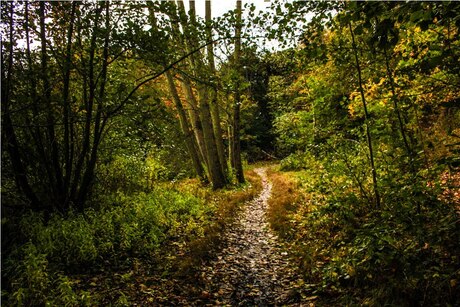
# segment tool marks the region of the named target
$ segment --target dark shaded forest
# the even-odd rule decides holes
[[[263,7],[256,1],[234,1],[232,10],[214,17],[217,1],[1,1],[1,301],[8,306],[180,305],[291,306],[459,306],[460,298],[460,3],[455,1],[358,2],[348,1],[273,1]]]

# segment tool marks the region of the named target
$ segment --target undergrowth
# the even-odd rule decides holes
[[[269,218],[271,225],[290,246],[293,252],[293,260],[297,262],[304,277],[304,287],[307,293],[318,297],[316,304],[320,306],[364,305],[369,306],[454,306],[460,303],[459,291],[460,271],[458,254],[460,254],[458,216],[453,205],[429,196],[436,192],[426,188],[423,192],[428,201],[424,202],[419,215],[414,211],[413,199],[395,198],[391,199],[388,195],[382,210],[375,210],[354,190],[336,188],[331,184],[324,186],[327,175],[321,165],[311,165],[303,171],[295,173],[281,173],[272,169],[269,176],[273,184],[272,196],[270,200]],[[340,180],[335,177],[328,180]]]
[[[185,180],[155,188],[151,191],[125,194],[119,192],[104,196],[98,210],[88,209],[81,213],[72,212],[65,216],[56,213],[46,216],[42,213],[26,212],[20,217],[2,220],[2,228],[15,238],[15,244],[3,253],[2,278],[2,301],[12,306],[36,305],[67,306],[105,304],[126,305],[130,303],[130,295],[121,291],[106,290],[114,285],[105,285],[99,281],[120,276],[120,282],[135,282],[145,277],[134,274],[158,274],[164,277],[172,274],[191,278],[199,265],[208,258],[219,243],[219,235],[234,216],[239,206],[256,195],[261,189],[260,179],[251,171],[245,174],[250,183],[233,189],[214,192],[194,180]]]

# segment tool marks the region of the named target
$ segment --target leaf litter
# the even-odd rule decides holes
[[[214,260],[202,270],[201,275],[205,289],[202,293],[203,303],[210,305],[222,305],[243,306],[300,305],[302,297],[296,285],[301,278],[296,272],[295,267],[289,262],[288,251],[282,248],[278,238],[272,231],[266,218],[267,202],[271,194],[272,184],[268,181],[265,168],[259,168],[255,170],[262,178],[263,188],[261,194],[248,204],[235,223],[227,228],[224,241],[223,248]]]

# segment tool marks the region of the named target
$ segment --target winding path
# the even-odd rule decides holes
[[[299,301],[299,295],[294,291],[292,286],[298,278],[288,262],[287,252],[282,250],[277,237],[270,229],[266,218],[267,202],[271,193],[272,184],[268,181],[265,168],[260,168],[255,170],[262,178],[263,189],[260,195],[248,204],[233,226],[230,226],[225,235],[226,239],[225,245],[215,261],[203,269],[202,276],[206,281],[210,304],[216,305],[249,306],[264,306],[292,304]]]

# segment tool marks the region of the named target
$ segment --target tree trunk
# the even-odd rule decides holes
[[[199,108],[200,112],[200,117],[202,125],[205,145],[206,150],[207,154],[207,158],[209,163],[208,170],[212,179],[212,184],[214,189],[216,189],[224,187],[226,183],[226,180],[221,167],[218,155],[212,124],[211,114],[209,109],[208,98],[208,92],[206,88],[202,87],[199,90],[199,98],[200,104]]]
[[[227,128],[228,140],[228,157],[229,163],[233,170],[234,165],[233,156],[234,158],[233,149],[233,134],[232,123],[231,125],[232,120],[230,116],[229,116]]]
[[[73,145],[71,141],[71,132],[73,124],[71,121],[71,109],[69,96],[70,80],[72,49],[72,39],[74,28],[74,21],[77,3],[76,1],[71,4],[70,22],[67,35],[67,41],[65,61],[64,70],[63,87],[64,125],[64,157],[65,171],[63,187],[66,196],[63,204],[66,208],[70,203],[69,194],[69,189],[72,170],[73,158]]]
[[[410,158],[412,155],[412,151],[410,147],[406,136],[404,124],[401,115],[395,91],[395,88],[393,74],[390,68],[389,63],[389,62],[386,45],[384,48],[384,53],[387,75],[388,76],[390,83],[390,87],[392,95],[391,99],[396,113],[400,130],[401,135],[408,155]]]
[[[102,66],[101,72],[100,74],[98,99],[94,99],[97,103],[96,111],[94,120],[93,137],[93,142],[91,147],[90,156],[86,166],[85,172],[82,179],[79,194],[77,198],[77,203],[81,211],[84,209],[84,205],[88,196],[92,189],[94,176],[98,155],[98,151],[103,132],[107,121],[102,119],[102,108],[105,98],[105,88],[107,80],[108,56],[109,51],[110,27],[110,16],[109,12],[110,2],[106,0],[105,5],[105,32]],[[94,88],[94,92],[96,92],[96,88]],[[97,86],[95,82],[94,87]]]
[[[194,144],[193,133],[190,128],[181,100],[177,91],[171,71],[167,71],[166,74],[170,91],[178,113],[182,133],[184,137],[187,149],[189,152],[196,174],[201,178],[205,177],[203,168],[199,158],[199,155],[196,149],[197,146]]]
[[[196,173],[203,182],[206,178],[202,162],[204,162],[204,156],[201,149],[204,148],[204,143],[203,138],[196,133],[197,137],[195,141],[194,137],[194,133],[189,126],[197,125],[196,121],[198,116],[192,108],[196,107],[196,103],[192,103],[193,93],[192,89],[187,87],[185,83],[185,79],[182,80],[182,86],[185,91],[190,104],[195,105],[190,108],[191,125],[188,119],[178,92],[176,86],[172,72],[169,70],[165,72],[167,79],[170,92],[177,111],[179,116],[179,121],[182,134]],[[154,11],[152,6],[149,6],[150,21],[152,26],[157,30],[157,22]],[[173,25],[173,31],[176,37],[176,39],[180,41],[178,25]],[[203,146],[200,146],[200,141],[203,141]]]
[[[53,169],[53,182],[50,183],[54,189],[54,194],[55,198],[54,201],[58,205],[65,201],[62,172],[59,159],[59,155],[58,142],[56,138],[55,127],[55,121],[53,113],[53,107],[51,103],[51,97],[52,91],[48,73],[48,62],[45,23],[45,2],[41,1],[39,6],[40,28],[41,50],[41,68],[43,87],[43,94],[42,98],[47,108],[47,134],[49,146],[51,150],[51,162]]]
[[[191,126],[195,137],[199,152],[200,156],[200,160],[206,165],[208,165],[208,161],[206,159],[207,156],[204,143],[204,138],[202,129],[202,125],[199,117],[198,110],[198,104],[195,95],[194,95],[191,83],[188,77],[183,74],[181,77],[181,84],[184,91],[188,106],[188,110]]]
[[[369,125],[369,116],[362,83],[361,69],[359,60],[358,56],[358,52],[355,40],[354,33],[352,29],[351,22],[349,24],[349,29],[351,34],[352,40],[352,44],[358,76],[359,88],[363,104],[365,115],[365,121],[367,141],[369,150],[370,162],[371,166],[374,191],[376,206],[378,209],[381,206],[380,201],[380,196],[378,188],[377,177],[374,160],[374,155]]]
[[[201,124],[198,112],[198,103],[195,96],[189,76],[179,70],[181,87],[185,94],[186,100],[188,106],[185,108],[187,111],[190,124],[186,124],[192,128],[193,134],[195,138],[194,145],[195,151],[197,154],[201,165],[208,165],[207,156],[205,149],[204,140]],[[184,38],[179,27],[179,23],[172,23],[171,25],[173,37],[176,40],[177,46],[184,46],[184,53],[190,52],[190,48],[188,47],[188,43]],[[170,15],[169,17],[173,19],[180,19],[185,17],[185,13],[182,1],[178,2],[179,12],[179,16]],[[155,13],[152,6],[149,6],[149,11],[152,24],[157,28]],[[193,67],[193,63],[188,66]],[[187,60],[191,61],[191,57]],[[201,179],[205,179],[204,175]]]
[[[207,164],[208,174],[211,179],[214,190],[223,187],[226,183],[226,177],[223,172],[218,153],[209,102],[208,88],[202,84],[197,84],[198,96],[198,111],[203,133],[203,137]],[[195,1],[189,1],[190,9],[189,13],[190,21],[187,23],[183,1],[178,1],[179,17],[182,27],[184,30],[186,51],[195,50],[197,49],[199,45],[197,41],[197,37],[193,33],[197,25],[195,13]],[[190,66],[197,76],[210,70],[205,69],[201,52],[196,52],[190,56],[191,65]],[[191,34],[186,30],[190,28]]]
[[[85,102],[85,108],[86,114],[83,131],[83,142],[81,150],[78,157],[73,178],[71,185],[70,199],[78,206],[82,209],[84,205],[80,202],[83,197],[81,192],[82,188],[82,174],[86,161],[86,166],[88,166],[91,158],[91,146],[90,142],[91,138],[91,127],[93,120],[94,105],[96,96],[96,86],[94,69],[95,65],[94,61],[96,49],[96,43],[97,33],[99,30],[99,19],[103,8],[102,5],[96,8],[94,25],[90,42],[88,68],[88,73],[86,73],[86,69],[83,69],[83,95]],[[83,190],[87,190],[84,186]]]
[[[213,129],[220,163],[222,167],[222,172],[227,175],[227,165],[225,155],[225,151],[222,137],[223,133],[222,133],[219,110],[218,101],[218,96],[217,89],[217,87],[210,88],[211,95],[210,102],[210,110],[212,118]],[[217,82],[216,74],[217,75],[215,66],[214,55],[214,44],[211,43],[207,45],[207,57],[211,75],[213,78],[212,82],[215,83]],[[206,1],[205,4],[206,10],[205,14],[206,26],[206,33],[207,41],[209,42],[213,41],[212,33],[211,18],[211,1]]]
[[[35,145],[37,154],[39,155],[40,163],[40,168],[44,168],[47,176],[48,182],[52,182],[53,178],[52,171],[50,167],[49,157],[46,154],[44,145],[43,136],[41,131],[37,122],[40,117],[39,112],[39,104],[40,100],[37,88],[37,82],[35,74],[33,68],[33,62],[31,54],[30,42],[29,15],[29,2],[25,2],[25,23],[26,45],[26,54],[29,72],[29,81],[28,79],[30,94],[31,92],[32,106],[32,112],[34,120],[35,125],[29,123],[32,127],[34,125],[32,134],[33,136],[33,141]]]
[[[391,99],[396,113],[399,125],[400,131],[409,161],[409,168],[412,175],[413,185],[417,185],[417,172],[414,163],[415,154],[408,142],[406,134],[406,131],[401,114],[398,103],[398,99],[396,95],[394,78],[393,73],[390,68],[389,59],[386,46],[384,46],[384,52],[386,68],[387,73],[390,83],[390,87],[392,95]],[[420,213],[421,208],[420,207],[420,202],[416,200],[416,207],[417,213]]]
[[[245,182],[241,158],[240,130],[240,109],[241,103],[240,84],[238,81],[237,85],[236,92],[234,96],[233,113],[233,123],[232,152],[233,156],[231,160],[234,171],[237,179],[240,184]],[[242,7],[241,0],[237,0],[236,4],[237,8],[235,36],[235,42],[234,63],[239,75],[242,75],[241,67],[240,63],[241,51],[241,43],[242,21],[241,23]]]

